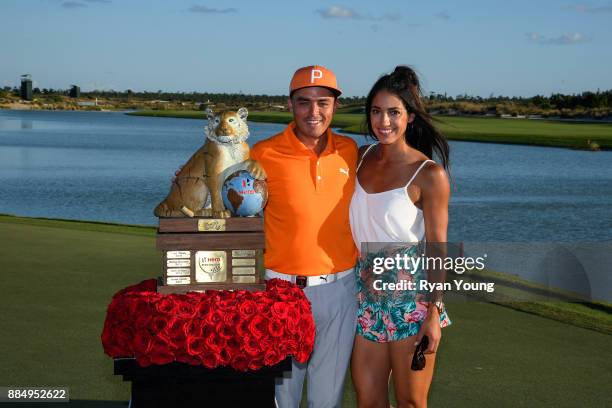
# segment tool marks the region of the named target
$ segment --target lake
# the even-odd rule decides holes
[[[204,142],[204,121],[183,119],[138,117],[115,112],[12,111],[0,110],[0,213],[28,216],[88,220],[147,225],[157,224],[151,210],[167,195],[173,174]],[[452,199],[450,205],[449,241],[474,242],[612,242],[612,152],[592,152],[542,147],[462,142],[451,142]],[[284,125],[250,122],[250,144],[283,130]],[[366,142],[364,136],[352,135],[360,145]]]

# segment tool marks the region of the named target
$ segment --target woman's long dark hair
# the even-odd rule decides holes
[[[421,98],[421,90],[419,80],[414,70],[407,66],[397,66],[393,72],[383,76],[374,84],[367,97],[365,111],[369,136],[377,140],[371,124],[371,108],[374,97],[383,90],[395,95],[401,99],[407,112],[416,114],[414,121],[408,125],[405,136],[406,142],[413,147],[432,159],[435,152],[444,168],[448,170],[449,166],[449,146],[445,137],[434,127],[432,118],[426,110]]]

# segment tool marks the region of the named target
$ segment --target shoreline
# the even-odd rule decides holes
[[[612,122],[605,121],[601,122],[592,120],[531,118],[514,118],[467,115],[435,115],[434,123],[449,141],[457,141],[561,148],[586,151],[612,151]],[[69,110],[73,112],[120,113],[132,116],[204,120],[204,111],[170,110],[166,111],[150,110]],[[357,136],[365,136],[363,129],[363,114],[342,113],[340,108],[340,112],[336,113],[331,127],[341,132]],[[247,120],[252,122],[278,124],[288,124],[292,119],[290,112],[272,111],[251,111]],[[58,112],[67,110],[23,109],[0,109],[7,112],[37,111]]]
[[[591,151],[612,150],[612,123],[605,122],[601,123],[566,121],[560,121],[541,119],[536,120],[465,116],[434,116],[434,124],[439,127],[448,140],[487,143],[566,148],[576,150]],[[357,135],[365,135],[362,129],[363,115],[342,113],[335,113],[332,127],[346,133]],[[204,119],[204,112],[198,111],[137,111],[125,113],[134,116],[188,119]],[[254,111],[249,113],[248,121],[265,123],[288,124],[292,119],[291,114],[287,112],[271,112]]]

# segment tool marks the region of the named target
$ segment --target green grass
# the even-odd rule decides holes
[[[583,149],[589,149],[598,145],[600,149],[612,149],[612,124],[598,123],[576,123],[556,121],[515,119],[459,117],[436,117],[436,122],[440,130],[451,140],[534,145]],[[355,113],[356,107],[350,107],[338,112],[334,117],[332,125],[347,132],[356,133],[364,133],[364,114]],[[289,123],[293,118],[289,112],[272,112],[254,111],[249,114],[249,120],[255,122]],[[144,116],[204,119],[204,113],[199,111],[139,111],[129,114]]]
[[[113,373],[112,360],[103,353],[100,338],[106,308],[114,293],[123,287],[160,275],[161,259],[155,248],[154,228],[33,219],[2,216],[0,220],[0,268],[2,280],[0,294],[2,338],[0,342],[0,385],[69,385],[72,399],[99,401],[127,401],[130,387]],[[430,407],[463,407],[604,406],[609,403],[609,385],[612,381],[612,336],[494,304],[479,302],[450,302],[446,305],[454,325],[444,330],[430,397]],[[354,391],[349,379],[345,389],[345,407],[355,406]]]
[[[612,336],[612,305],[606,302],[595,302],[587,301],[577,294],[552,288],[548,288],[512,275],[487,270],[479,271],[473,270],[459,277],[465,281],[480,282],[495,282],[495,294],[476,294],[477,298],[525,312],[568,323],[576,326],[598,331]]]

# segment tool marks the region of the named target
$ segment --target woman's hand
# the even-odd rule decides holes
[[[438,310],[432,302],[428,308],[428,312],[427,316],[423,322],[419,331],[416,337],[415,346],[420,344],[422,337],[426,335],[429,341],[429,345],[427,349],[424,353],[427,354],[436,353],[441,337],[440,316]]]

